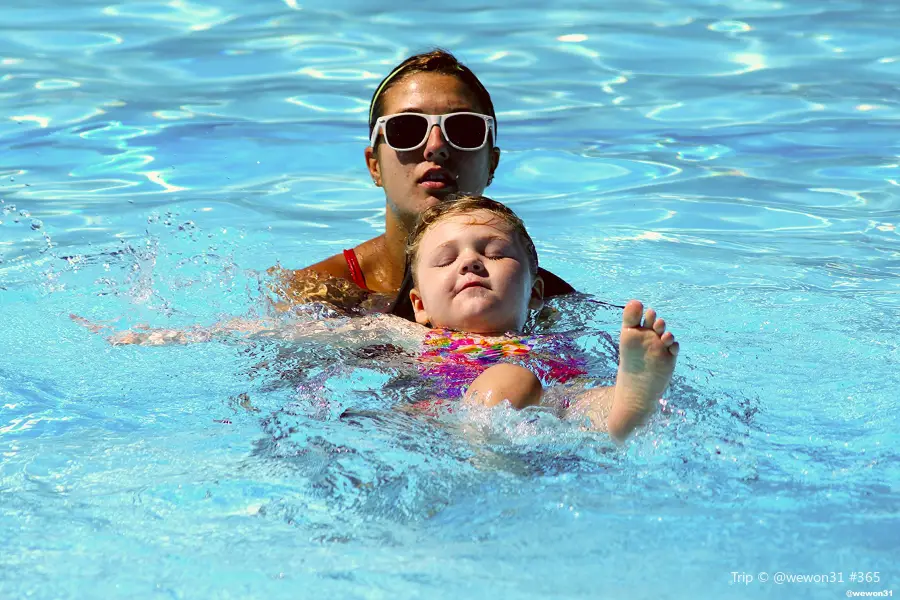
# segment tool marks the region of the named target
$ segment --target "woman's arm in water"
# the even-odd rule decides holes
[[[154,328],[139,326],[133,329],[117,331],[112,326],[93,322],[73,314],[69,316],[73,321],[95,333],[108,335],[106,339],[112,345],[143,345],[147,346],[180,345],[209,342],[215,339],[244,337],[273,328],[275,321],[263,319],[256,320],[234,319],[206,327],[194,326],[185,329],[165,328]]]
[[[254,341],[264,339],[295,341],[311,340],[346,344],[358,342],[368,343],[380,335],[396,334],[402,339],[421,340],[426,328],[388,315],[374,314],[368,316],[348,318],[337,318],[287,323],[273,319],[232,319],[205,327],[196,326],[183,329],[138,327],[130,330],[117,331],[111,326],[94,323],[75,315],[70,315],[73,321],[96,333],[108,333],[107,340],[111,345],[131,345],[154,346],[195,344],[214,341],[229,342]]]

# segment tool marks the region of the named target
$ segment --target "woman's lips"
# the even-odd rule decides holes
[[[447,170],[439,168],[433,168],[428,171],[419,179],[418,184],[426,189],[435,190],[444,190],[456,187],[456,178]]]
[[[437,180],[427,180],[419,183],[420,186],[426,189],[434,190],[443,189],[454,187],[455,189],[455,184],[443,181]]]

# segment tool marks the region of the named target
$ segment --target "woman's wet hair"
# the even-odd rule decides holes
[[[538,257],[535,246],[522,221],[512,210],[505,205],[485,196],[467,195],[459,194],[449,196],[443,201],[425,210],[420,216],[414,229],[409,236],[406,253],[407,262],[414,283],[416,279],[415,268],[420,244],[425,235],[429,230],[442,221],[453,216],[470,214],[477,211],[485,211],[508,225],[519,239],[528,254],[530,272],[534,278],[538,273]]]
[[[485,87],[471,70],[460,62],[453,54],[441,48],[437,48],[428,52],[417,54],[409,57],[402,62],[381,82],[373,95],[370,105],[369,118],[369,136],[373,132],[377,119],[384,115],[384,95],[389,89],[409,76],[419,73],[434,73],[448,75],[456,77],[474,93],[482,111],[494,118],[495,128],[497,123],[494,107],[490,95]],[[490,143],[495,144],[496,140],[491,139]]]

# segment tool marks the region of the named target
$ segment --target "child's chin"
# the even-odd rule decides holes
[[[485,314],[473,314],[462,317],[456,321],[456,325],[453,329],[482,335],[499,334],[506,333],[509,329],[498,319]]]

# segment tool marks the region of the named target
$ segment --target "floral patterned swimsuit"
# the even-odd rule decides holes
[[[424,352],[419,356],[420,370],[424,376],[434,380],[436,390],[442,400],[416,403],[419,408],[428,409],[443,405],[446,401],[461,398],[469,384],[490,366],[503,362],[518,364],[532,371],[544,384],[565,382],[586,373],[584,359],[567,338],[559,335],[527,335],[521,336],[484,338],[446,329],[432,329],[424,338]]]

